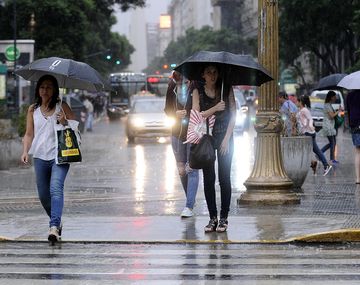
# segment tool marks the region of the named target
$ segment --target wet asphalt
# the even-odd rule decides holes
[[[65,186],[65,204],[63,218],[64,226],[63,241],[176,242],[213,242],[222,241],[238,243],[257,242],[287,242],[302,239],[308,235],[352,229],[352,235],[358,236],[356,229],[360,227],[359,205],[360,201],[360,188],[355,184],[352,146],[349,132],[340,131],[337,139],[338,143],[337,158],[340,162],[326,177],[322,177],[322,170],[318,168],[318,174],[314,175],[310,169],[302,189],[298,194],[301,199],[300,205],[274,206],[237,205],[237,200],[246,189],[243,184],[252,169],[254,158],[253,150],[255,133],[252,128],[247,132],[235,134],[235,150],[232,169],[232,181],[233,189],[231,207],[229,217],[229,231],[225,234],[205,234],[203,228],[208,222],[207,209],[204,197],[201,175],[193,218],[181,219],[179,215],[185,205],[184,193],[182,189],[170,143],[169,138],[153,138],[137,139],[135,144],[128,144],[125,135],[125,119],[112,122],[104,118],[96,123],[93,132],[83,134],[83,163],[72,164]],[[37,198],[33,167],[19,166],[0,172],[0,236],[5,239],[41,241],[46,240],[48,220]],[[318,136],[318,145],[326,144],[326,139]],[[219,185],[217,184],[217,197],[219,202]],[[336,235],[334,240],[343,238]]]

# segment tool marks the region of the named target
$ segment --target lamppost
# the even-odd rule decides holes
[[[279,44],[278,33],[278,0],[258,0],[258,55],[259,61],[263,66],[269,70],[274,79],[273,81],[263,84],[260,88],[259,107],[254,126],[257,132],[255,159],[254,167],[249,177],[244,184],[248,190],[239,198],[238,203],[245,204],[293,204],[301,202],[296,194],[291,191],[292,182],[285,172],[281,153],[280,134],[283,124],[278,109]]]

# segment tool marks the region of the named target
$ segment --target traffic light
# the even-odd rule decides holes
[[[168,65],[166,64],[164,64],[163,67],[164,69],[168,69]]]
[[[116,65],[120,65],[121,63],[121,61],[120,60],[116,60],[115,64],[116,62]]]
[[[107,60],[111,60],[111,55],[107,55],[106,58]]]
[[[170,66],[172,68],[174,68],[178,65],[176,63],[172,63]]]

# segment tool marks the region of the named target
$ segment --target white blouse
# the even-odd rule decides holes
[[[34,124],[34,138],[32,142],[31,147],[28,154],[32,154],[34,158],[38,158],[44,160],[50,160],[55,159],[57,150],[56,145],[55,131],[54,126],[56,123],[56,115],[60,109],[59,105],[57,103],[55,111],[51,116],[45,117],[42,113],[39,107],[35,109],[33,114]]]
[[[301,134],[309,133],[311,134],[315,133],[315,129],[313,125],[313,121],[312,116],[309,110],[305,107],[303,108],[301,108],[297,115],[298,118],[299,130]]]

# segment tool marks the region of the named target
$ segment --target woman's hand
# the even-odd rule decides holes
[[[176,113],[176,117],[181,119],[185,117],[186,115],[186,110],[177,110]]]
[[[229,138],[226,136],[225,136],[220,146],[220,154],[223,155],[227,154],[229,151]]]
[[[28,164],[29,162],[29,157],[28,153],[24,152],[21,156],[21,160],[24,164]]]
[[[225,110],[225,103],[223,100],[221,101],[214,106],[215,108],[215,110],[216,112]]]
[[[63,111],[61,111],[57,113],[56,116],[58,122],[63,125],[66,125],[67,121],[65,115]]]

